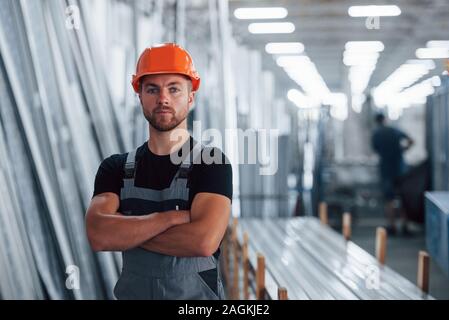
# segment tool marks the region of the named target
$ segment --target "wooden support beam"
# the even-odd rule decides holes
[[[420,251],[419,254],[418,259],[418,263],[417,284],[418,286],[423,292],[428,293],[429,291],[429,265],[430,259],[428,253],[424,251]]]
[[[327,225],[329,224],[328,219],[328,214],[327,205],[325,202],[321,202],[319,205],[319,217],[322,224]]]
[[[244,232],[244,237],[242,251],[243,274],[243,298],[246,300],[250,299],[249,298],[249,266],[248,249],[248,245],[249,237],[247,232]]]
[[[382,227],[378,227],[376,231],[376,247],[375,245],[376,251],[376,257],[378,260],[380,264],[385,264],[386,256],[386,248],[387,234],[386,229]]]
[[[345,239],[348,240],[351,238],[351,214],[349,213],[344,213],[343,216],[343,228],[342,232]]]
[[[288,300],[288,296],[287,289],[285,287],[281,287],[279,288],[278,289],[278,300]]]
[[[265,297],[265,260],[264,256],[260,253],[258,253],[257,258],[256,282],[256,299],[259,300],[263,300]]]

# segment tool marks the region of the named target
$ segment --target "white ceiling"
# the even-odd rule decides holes
[[[411,0],[389,1],[361,0],[357,1],[343,0],[251,0],[229,0],[229,6],[233,32],[239,43],[248,47],[264,52],[264,66],[277,73],[279,81],[289,81],[282,69],[276,66],[271,56],[264,51],[264,47],[267,42],[299,41],[305,45],[305,52],[315,64],[319,72],[331,91],[340,91],[347,87],[347,68],[342,61],[344,46],[347,41],[362,40],[378,40],[384,43],[385,49],[380,55],[376,69],[372,75],[369,87],[376,86],[408,59],[416,59],[415,50],[420,47],[424,47],[429,40],[449,40],[449,0]],[[257,35],[248,33],[248,25],[255,20],[239,20],[234,17],[233,13],[236,8],[243,7],[273,7],[276,6],[285,7],[288,11],[288,16],[280,21],[288,21],[294,23],[296,28],[295,32],[290,34],[273,34]],[[371,4],[394,4],[400,7],[402,14],[396,17],[380,17],[380,30],[370,30],[365,27],[365,18],[351,18],[347,12],[349,7],[353,5],[368,5]],[[434,72],[441,72],[442,61],[435,61],[437,67]]]

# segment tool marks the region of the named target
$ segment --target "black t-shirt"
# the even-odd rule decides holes
[[[201,163],[194,162],[193,166],[188,178],[189,192],[189,205],[190,207],[196,194],[202,192],[214,193],[226,196],[232,201],[232,168],[226,156],[217,148],[204,148],[202,154],[206,152],[212,159],[220,159],[219,163],[204,162],[205,157],[201,156]],[[161,190],[169,187],[171,182],[179,168],[180,164],[173,164],[169,155],[160,156],[153,153],[148,147],[148,143],[146,142],[136,150],[135,186],[145,188],[149,188],[157,190]],[[95,180],[95,184],[93,196],[107,192],[111,192],[116,193],[120,198],[120,191],[123,186],[124,170],[124,166],[128,153],[122,154],[115,154],[103,160],[98,169]],[[213,255],[218,258],[220,251],[219,248]],[[193,139],[190,137],[190,148],[193,148]]]
[[[201,163],[194,163],[188,179],[189,188],[189,204],[190,206],[196,193],[204,192],[220,194],[225,196],[232,200],[232,168],[224,154],[217,148],[205,148],[202,153],[206,152],[214,159],[221,159],[221,162],[217,163],[206,164],[203,159],[206,157],[201,157]],[[135,181],[135,186],[145,188],[149,188],[157,190],[161,190],[169,187],[171,182],[179,168],[180,164],[173,164],[169,155],[160,156],[153,153],[149,150],[147,141],[137,149],[136,156],[137,161]],[[112,192],[120,196],[120,191],[123,186],[124,170],[124,166],[128,153],[122,154],[115,154],[103,160],[98,169],[95,180],[95,184],[93,196],[107,192]],[[193,139],[190,137],[190,146],[193,147]]]

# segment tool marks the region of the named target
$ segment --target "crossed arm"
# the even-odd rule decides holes
[[[141,216],[125,216],[118,212],[119,202],[118,196],[113,193],[103,193],[93,198],[86,214],[86,231],[91,246],[94,251],[122,251],[141,246],[144,249],[164,254],[176,256],[210,256],[216,251],[225,232],[230,213],[230,201],[227,197],[210,193],[200,193],[195,196],[190,211],[175,211],[159,212]]]
[[[230,214],[230,200],[226,197],[221,195],[209,193],[198,193],[193,200],[190,212],[190,223],[181,224],[173,227],[143,243],[141,247],[147,250],[164,254],[175,256],[210,256],[217,250],[224,235],[228,222]]]

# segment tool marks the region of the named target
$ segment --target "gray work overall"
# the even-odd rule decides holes
[[[218,261],[214,256],[206,257],[176,257],[153,252],[140,248],[135,248],[122,252],[123,262],[123,269],[114,290],[114,294],[117,299],[204,299],[211,300],[224,299],[224,292],[221,280]],[[125,166],[124,186],[121,190],[120,201],[120,211],[126,215],[142,215],[157,212],[162,212],[175,209],[190,210],[189,199],[188,174],[192,166],[191,153],[184,158],[168,189],[158,190],[136,187],[134,183],[136,163],[136,149],[128,154]],[[211,289],[211,275],[213,284]],[[205,281],[207,277],[209,285]]]

